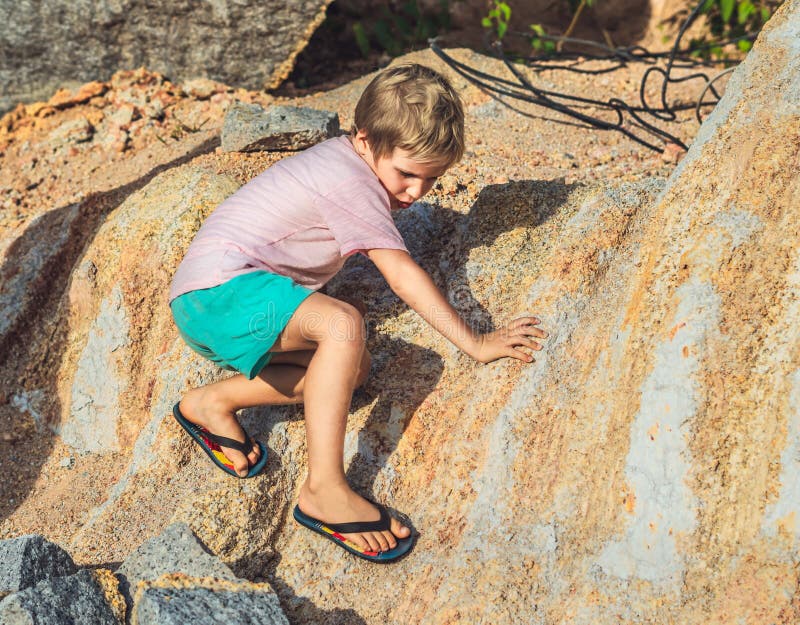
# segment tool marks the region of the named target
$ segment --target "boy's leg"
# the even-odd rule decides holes
[[[316,292],[307,298],[297,310],[273,347],[273,351],[291,350],[304,346],[309,340],[317,346],[306,371],[303,393],[307,434],[308,475],[300,491],[299,504],[304,513],[328,523],[340,523],[379,520],[379,512],[373,505],[352,490],[346,481],[343,459],[346,422],[359,368],[366,350],[363,317],[354,306]],[[387,550],[397,545],[396,537],[407,537],[411,531],[392,518],[391,531],[344,534],[353,542],[376,551]]]
[[[235,416],[236,411],[244,408],[265,405],[302,403],[306,369],[314,354],[314,350],[300,350],[292,352],[276,353],[266,367],[253,380],[249,380],[241,373],[219,382],[188,391],[180,403],[181,412],[190,421],[204,427],[213,433],[238,440],[244,440],[244,433]],[[236,450],[223,447],[223,452],[233,463],[239,475],[246,475],[249,467],[258,461],[259,451],[255,446],[247,458]],[[365,350],[358,372],[357,387],[365,382],[370,366],[370,354]]]

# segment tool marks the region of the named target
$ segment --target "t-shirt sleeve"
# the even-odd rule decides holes
[[[342,185],[332,192],[320,198],[318,208],[320,213],[339,245],[341,256],[346,257],[356,252],[382,248],[408,251],[391,215],[389,200],[386,192],[376,180],[374,185],[361,178],[348,184]]]

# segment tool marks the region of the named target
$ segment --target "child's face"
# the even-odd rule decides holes
[[[436,162],[421,162],[414,160],[409,152],[396,147],[390,156],[374,159],[368,143],[360,132],[356,136],[354,142],[357,151],[371,167],[388,193],[390,198],[391,209],[406,208],[415,201],[421,199],[432,187],[440,176],[444,174],[447,168],[444,164]]]

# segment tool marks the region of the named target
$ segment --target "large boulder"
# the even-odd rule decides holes
[[[335,623],[335,615],[319,615],[320,603],[335,611],[356,605],[367,623],[441,623],[798,622],[798,615],[800,404],[800,210],[800,2],[786,2],[768,24],[687,155],[655,202],[642,186],[579,197],[547,207],[533,186],[486,188],[462,230],[432,231],[433,240],[447,242],[430,260],[447,263],[450,282],[497,314],[529,309],[539,315],[551,336],[532,366],[503,360],[484,367],[465,361],[413,320],[384,321],[380,330],[419,342],[448,357],[441,375],[408,361],[412,350],[389,354],[398,385],[375,389],[389,406],[356,423],[348,436],[355,482],[410,514],[421,533],[413,555],[389,570],[357,564],[330,544],[291,524],[278,536],[276,578],[304,593],[287,601],[295,620]],[[385,601],[364,603],[362,597],[380,592]],[[421,404],[405,398],[421,387]],[[302,445],[299,431],[287,448]],[[520,226],[527,226],[527,236],[514,236]]]
[[[324,17],[329,0],[211,2],[197,4],[184,0],[166,3],[154,3],[143,0],[102,1],[89,3],[66,3],[55,0],[0,0],[0,20],[4,25],[0,37],[0,112],[10,109],[15,102],[44,98],[64,83],[108,79],[117,69],[131,69],[143,65],[181,81],[196,78],[208,78],[252,89],[277,86],[291,71],[295,59]]]
[[[59,311],[66,335],[56,381],[62,439],[103,478],[106,464],[123,457],[126,468],[109,479],[78,482],[106,489],[105,500],[72,524],[72,549],[79,561],[122,561],[134,549],[142,533],[180,520],[238,576],[268,580],[292,623],[657,623],[798,622],[799,553],[800,361],[800,222],[800,161],[800,2],[793,0],[775,14],[671,180],[582,184],[556,175],[479,185],[468,169],[510,163],[490,133],[499,124],[515,125],[503,139],[512,144],[528,126],[495,108],[469,108],[474,153],[421,202],[396,216],[411,252],[472,324],[486,330],[527,311],[538,314],[550,336],[532,364],[506,359],[486,365],[474,363],[399,303],[369,261],[355,257],[326,289],[332,296],[360,295],[367,304],[368,345],[374,359],[369,380],[354,396],[345,442],[348,478],[358,490],[407,514],[419,536],[413,553],[390,568],[364,563],[291,521],[291,509],[305,471],[305,433],[301,407],[249,409],[239,415],[248,430],[269,446],[268,470],[252,480],[234,480],[214,467],[168,415],[182,391],[226,376],[185,347],[172,324],[165,301],[170,277],[197,227],[217,202],[266,165],[270,155],[216,154],[162,173],[109,214],[74,266]],[[156,609],[166,593],[154,590],[148,599]],[[545,146],[548,134],[522,136]]]

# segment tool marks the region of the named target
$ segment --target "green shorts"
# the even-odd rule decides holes
[[[254,271],[234,278],[215,287],[191,291],[174,299],[170,304],[174,320],[183,339],[193,350],[226,370],[237,371],[252,379],[269,363],[273,354],[269,351],[302,301],[315,291],[297,284],[290,278],[265,271]]]

